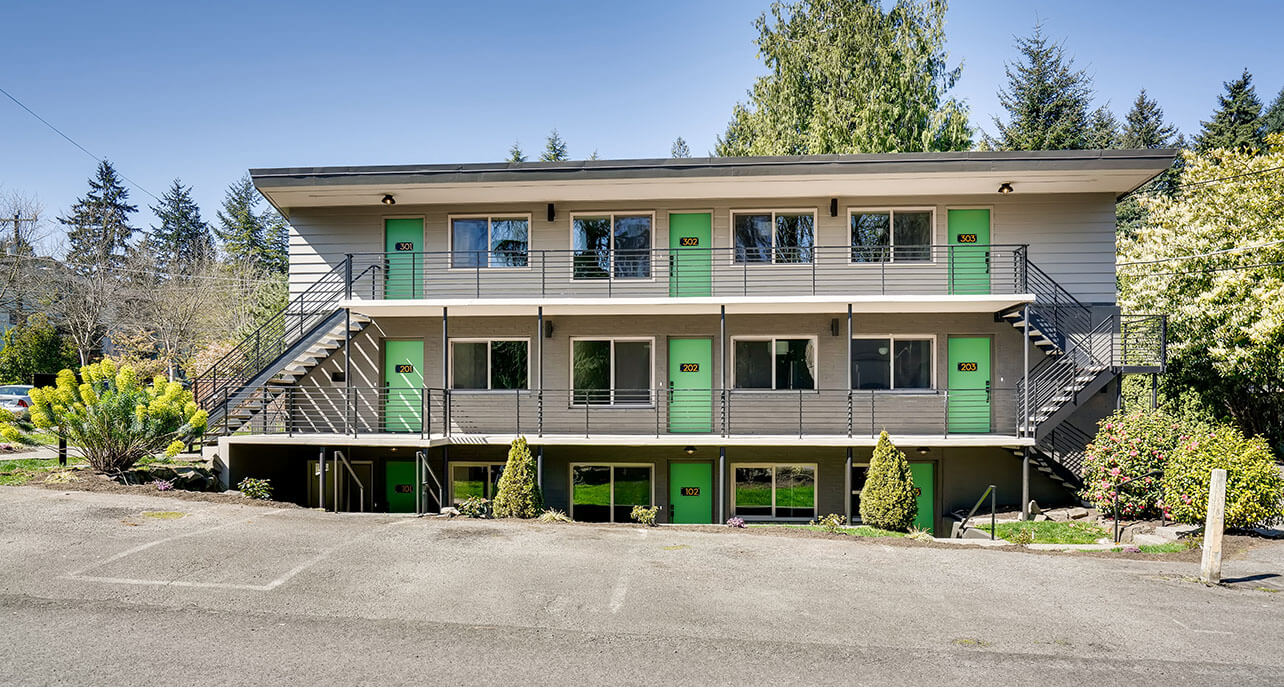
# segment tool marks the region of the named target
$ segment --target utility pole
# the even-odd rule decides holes
[[[13,226],[12,241],[6,252],[11,255],[16,255],[20,244],[20,222],[29,222],[34,223],[38,219],[33,217],[26,218],[22,218],[19,214],[15,214],[12,218],[0,218],[0,222],[11,222]]]

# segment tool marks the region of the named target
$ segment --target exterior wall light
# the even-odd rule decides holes
[[[695,454],[696,450],[695,446],[685,446],[684,451],[689,457]]]
[[[382,197],[381,202],[382,204],[390,206],[395,205],[396,201],[394,197],[390,194],[386,194]]]
[[[998,193],[1005,195],[1013,193],[1013,188],[1010,182],[1003,182],[998,189]]]
[[[916,452],[920,455],[925,456],[930,453],[930,447],[918,447]]]

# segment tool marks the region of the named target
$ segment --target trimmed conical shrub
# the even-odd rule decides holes
[[[871,460],[867,479],[860,497],[860,515],[864,524],[881,529],[906,532],[914,524],[917,514],[916,492],[907,458],[892,442],[884,430],[880,435]]]
[[[495,518],[536,518],[543,510],[543,499],[537,480],[537,466],[524,436],[514,440],[510,448],[506,465],[498,484],[498,491],[493,501],[492,511]]]

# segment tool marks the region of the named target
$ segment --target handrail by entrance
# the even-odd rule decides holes
[[[337,463],[341,463],[346,469],[354,482],[357,484],[359,492],[359,511],[364,513],[364,485],[344,455],[341,451],[335,450],[334,455]],[[338,511],[339,507],[339,481],[336,475],[335,486],[335,510]]]
[[[432,483],[436,490],[430,493],[438,506],[438,513],[443,507],[441,497],[442,486],[428,462],[427,451],[420,450],[416,452],[416,482],[417,486],[416,497],[416,513],[420,516],[424,514],[425,501],[423,497],[425,490],[430,484],[423,477],[431,478]]]
[[[986,489],[968,514],[962,521],[957,530],[957,537],[961,538],[967,526],[968,521],[973,517],[984,501],[987,495],[990,497],[991,523],[990,533],[992,541],[996,539],[996,508],[994,491],[996,486],[991,484]]]

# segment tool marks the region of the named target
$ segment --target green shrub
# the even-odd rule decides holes
[[[1019,525],[1011,530],[1005,539],[1012,544],[1025,545],[1033,543],[1035,539],[1035,529],[1031,526]]]
[[[863,523],[876,528],[906,533],[917,517],[917,497],[908,461],[903,453],[894,446],[885,430],[880,435],[871,460],[867,479],[861,494],[860,512]]]
[[[548,509],[541,513],[537,519],[540,522],[572,522],[572,519],[563,512],[556,509]]]
[[[632,519],[640,524],[648,526],[655,526],[659,508],[658,506],[645,507],[637,505],[632,508],[630,516]]]
[[[1116,493],[1118,497],[1119,516],[1123,518],[1158,516],[1163,503],[1161,481],[1158,477],[1137,478],[1154,470],[1162,469],[1181,443],[1182,423],[1175,417],[1163,411],[1145,409],[1127,412],[1119,411],[1100,421],[1097,435],[1087,447],[1084,469],[1084,486],[1080,494],[1103,514],[1113,516]],[[1119,488],[1120,483],[1129,478],[1136,478]]]
[[[1185,523],[1201,524],[1205,521],[1211,470],[1221,468],[1227,471],[1225,526],[1229,528],[1246,528],[1273,522],[1281,518],[1284,483],[1266,440],[1260,437],[1246,438],[1236,427],[1224,425],[1203,430],[1183,439],[1183,444],[1169,461],[1163,481],[1164,499],[1174,520]]]
[[[269,479],[263,479],[248,477],[243,479],[238,483],[237,488],[240,491],[247,497],[258,500],[268,500],[272,499],[272,487]]]
[[[524,436],[514,440],[510,448],[506,465],[498,484],[498,490],[492,505],[492,511],[495,518],[536,518],[543,509],[542,495],[537,483],[537,467]]]
[[[835,514],[828,514],[810,522],[810,526],[816,526],[829,533],[843,533],[848,520],[845,515]]]
[[[466,517],[483,519],[492,517],[492,506],[491,501],[479,496],[472,496],[464,500],[457,508],[460,514]]]

